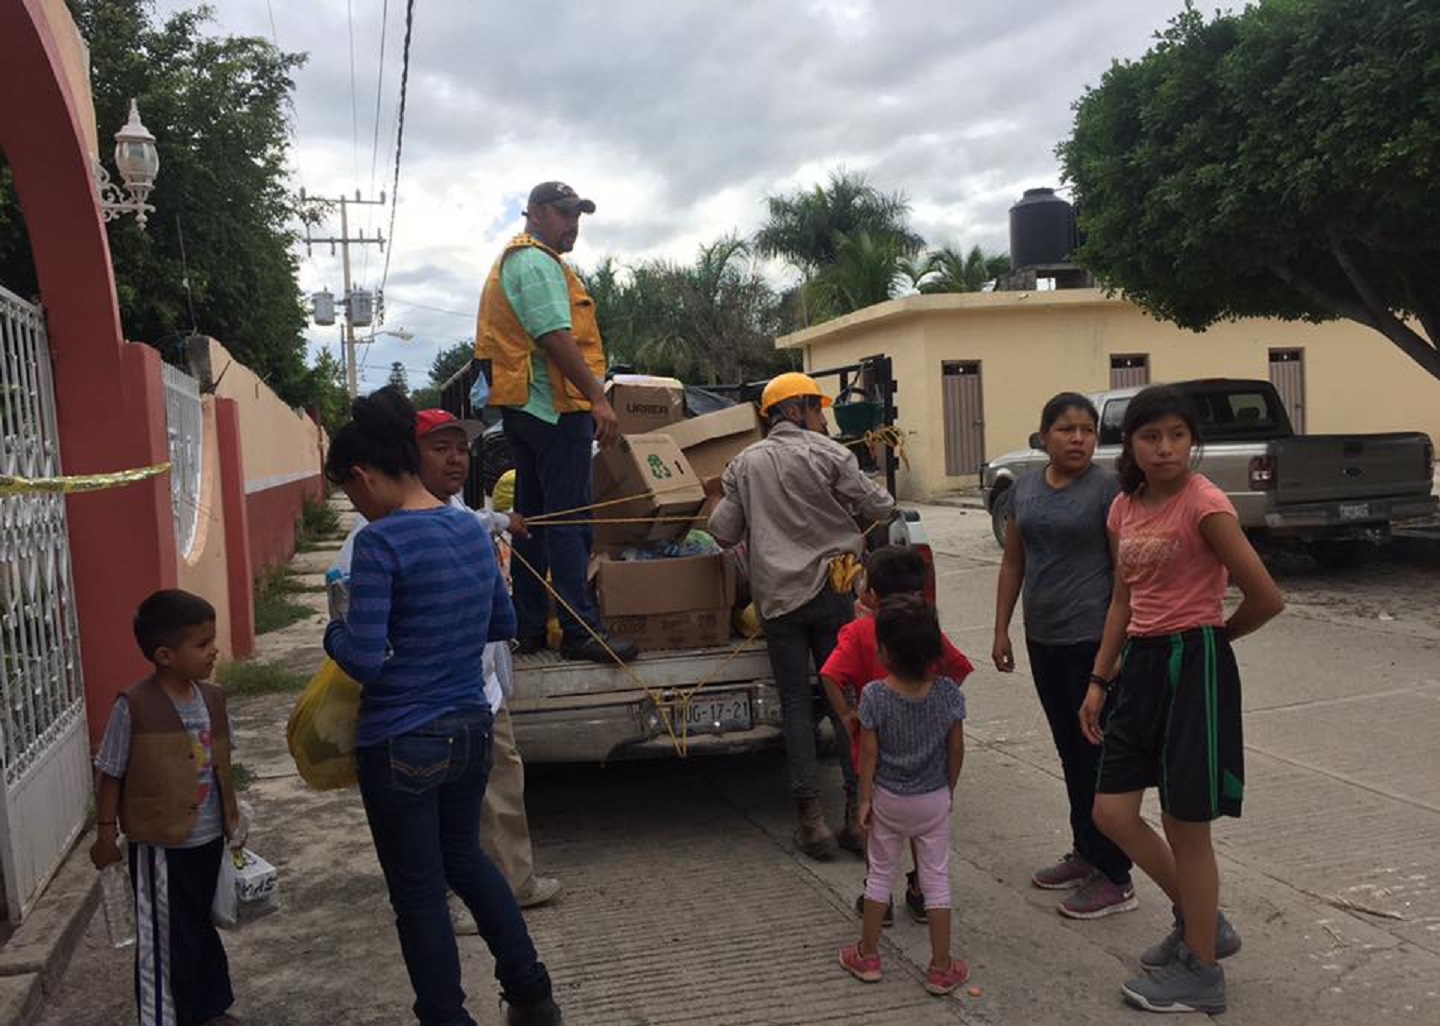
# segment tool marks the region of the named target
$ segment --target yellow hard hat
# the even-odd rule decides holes
[[[762,394],[760,408],[762,415],[767,415],[773,406],[791,399],[806,396],[814,396],[819,398],[822,409],[832,406],[832,399],[822,393],[818,385],[812,377],[800,372],[787,372],[776,376],[767,384]]]

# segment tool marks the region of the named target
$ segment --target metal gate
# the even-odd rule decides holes
[[[85,823],[91,791],[88,740],[64,496],[47,493],[0,497],[0,773],[0,871],[3,875],[3,916],[16,923],[27,914]],[[49,349],[42,310],[0,287],[0,473],[28,477],[58,476],[62,473]]]
[[[162,375],[165,391],[168,444],[171,466],[171,494],[178,556],[183,560],[188,556],[195,542],[201,512],[200,501],[203,481],[204,425],[203,408],[198,380],[169,364],[163,364]]]
[[[1110,357],[1110,388],[1115,389],[1148,385],[1150,381],[1150,371],[1147,354],[1123,354]]]
[[[942,364],[942,389],[946,474],[953,477],[976,474],[984,459],[984,423],[981,366],[980,361],[947,361]]]
[[[1305,399],[1303,349],[1272,349],[1269,353],[1269,377],[1286,409],[1294,431],[1298,434],[1305,433]]]

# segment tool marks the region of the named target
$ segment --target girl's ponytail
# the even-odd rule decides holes
[[[883,649],[886,664],[898,677],[913,681],[923,680],[944,654],[942,637],[935,608],[920,595],[907,593],[891,596],[882,600],[876,614],[876,636],[879,647]]]
[[[366,396],[358,397],[351,403],[351,419],[336,432],[326,458],[325,475],[333,484],[343,484],[351,475],[355,466],[362,464],[393,477],[419,473],[420,459],[415,433],[415,410],[410,401],[398,387],[388,385]]]

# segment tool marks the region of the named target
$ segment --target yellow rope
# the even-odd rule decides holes
[[[908,471],[910,467],[905,449],[906,441],[906,434],[893,426],[886,426],[881,428],[865,432],[861,437],[842,444],[851,447],[866,445],[884,445],[893,448],[903,467]]]
[[[527,523],[546,523],[555,518],[567,517],[576,514],[650,498],[653,493],[647,492],[626,497],[608,500],[568,509],[539,514],[532,517],[526,517]]]

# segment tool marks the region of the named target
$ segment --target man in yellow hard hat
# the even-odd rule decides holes
[[[832,404],[812,378],[802,373],[783,373],[769,382],[762,395],[761,412],[770,422],[769,435],[736,455],[722,477],[723,496],[709,520],[709,532],[724,545],[746,544],[748,573],[782,703],[783,728],[791,790],[799,821],[795,844],[816,859],[831,858],[838,842],[826,823],[820,799],[815,747],[813,677],[834,649],[838,630],[853,618],[853,590],[848,582],[838,589],[832,582],[832,562],[863,552],[863,535],[856,525],[856,515],[875,521],[889,521],[897,510],[892,496],[860,471],[855,454],[829,437],[824,409]],[[847,779],[847,847],[859,847],[851,781]]]

